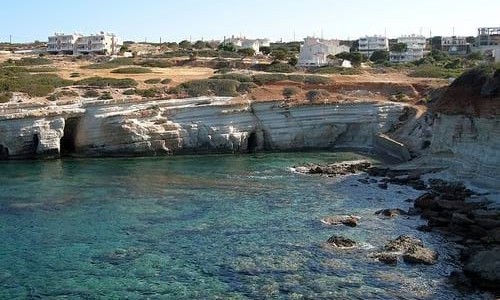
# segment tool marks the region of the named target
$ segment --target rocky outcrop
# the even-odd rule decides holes
[[[340,236],[334,235],[327,240],[328,245],[329,245],[336,248],[344,249],[348,249],[353,248],[356,246],[356,242],[354,240]]]
[[[397,103],[366,102],[322,105],[283,106],[278,102],[265,102],[230,104],[230,98],[201,98],[153,101],[138,103],[125,103],[117,100],[88,102],[65,109],[82,109],[78,123],[71,132],[74,154],[84,156],[143,155],[156,155],[172,153],[245,152],[265,149],[271,150],[329,149],[346,147],[372,148],[375,136],[386,131],[397,121],[405,106]],[[60,148],[58,144],[64,133],[65,121],[68,117],[64,107],[58,107],[57,110],[49,108],[53,119],[48,119],[29,112],[17,117],[13,115],[0,121],[0,144],[5,150],[0,151],[4,157],[19,157],[33,154],[32,149],[26,149],[28,144],[32,147],[33,141],[27,142],[27,134],[31,134],[30,139],[37,133],[40,145],[37,153],[50,149],[55,153],[59,153]]]
[[[358,222],[360,218],[359,216],[349,215],[339,215],[335,216],[329,216],[321,219],[321,223],[328,225],[345,225],[351,227],[356,227]]]
[[[371,166],[371,162],[364,160],[360,160],[356,161],[348,161],[340,163],[326,164],[323,165],[311,163],[299,166],[294,166],[293,168],[296,172],[310,174],[320,174],[336,176],[341,175],[353,174],[358,172],[365,171]]]

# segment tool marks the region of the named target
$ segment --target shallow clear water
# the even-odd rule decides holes
[[[376,184],[365,185],[356,181],[361,175],[338,178],[294,174],[287,167],[304,162],[331,162],[362,157],[351,153],[283,153],[237,156],[192,156],[153,158],[107,159],[78,159],[47,161],[2,162],[0,168],[0,298],[87,299],[267,299],[468,299],[482,295],[464,295],[452,288],[445,277],[454,267],[448,248],[438,235],[420,233],[414,229],[421,221],[416,217],[408,218],[382,219],[372,214],[378,209],[396,207],[405,209],[411,205],[403,200],[417,196],[418,192],[406,187],[390,185],[388,190],[379,189]],[[395,267],[387,266],[366,257],[371,252],[404,232],[423,238],[425,244],[440,251],[440,263],[433,266],[411,266],[401,263]],[[359,227],[327,227],[318,220],[330,214],[359,214],[362,218]],[[334,233],[350,237],[361,243],[361,249],[340,251],[327,248],[323,242]]]

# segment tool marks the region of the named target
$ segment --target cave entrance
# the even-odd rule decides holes
[[[0,159],[8,159],[9,155],[9,149],[1,144],[0,145]]]
[[[75,144],[75,140],[77,129],[77,128],[80,118],[74,117],[65,120],[64,134],[60,141],[60,148],[61,156],[69,156],[73,154],[75,152],[76,148]]]
[[[258,146],[258,140],[256,132],[252,132],[249,136],[248,139],[248,143],[247,148],[249,152],[255,152]]]

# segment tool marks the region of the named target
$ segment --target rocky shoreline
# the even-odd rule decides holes
[[[365,161],[357,161],[326,165],[310,164],[292,167],[298,172],[305,174],[319,174],[331,177],[359,173],[366,173],[367,177],[357,180],[364,184],[377,184],[380,189],[387,189],[387,184],[406,185],[423,192],[417,199],[407,199],[402,201],[413,202],[413,206],[407,211],[397,208],[382,208],[374,213],[382,217],[390,218],[400,215],[419,216],[427,221],[426,225],[420,226],[415,229],[425,232],[437,232],[441,234],[461,252],[458,259],[462,269],[449,274],[449,278],[458,288],[487,290],[498,296],[500,292],[500,211],[497,207],[492,207],[485,195],[473,191],[460,182],[447,181],[442,179],[425,177],[440,177],[436,175],[429,175],[429,170],[417,169],[405,170],[376,167]],[[368,257],[390,265],[397,265],[399,259],[409,264],[421,263],[426,264],[435,264],[439,258],[439,254],[435,251],[425,247],[420,239],[406,235],[402,235],[393,240],[388,241],[383,248],[368,254]],[[351,215],[326,216],[320,221],[327,225],[344,225],[354,227],[361,221],[359,217]],[[333,235],[325,242],[330,248],[349,249],[356,247],[356,241],[343,236]]]

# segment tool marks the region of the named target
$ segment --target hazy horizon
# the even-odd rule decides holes
[[[478,27],[500,27],[500,0],[476,0],[473,5],[467,2],[421,0],[412,7],[407,6],[408,2],[381,0],[376,3],[366,0],[339,1],[329,0],[304,0],[296,1],[274,0],[270,1],[258,0],[242,2],[223,0],[209,2],[200,0],[168,1],[143,0],[137,6],[137,1],[125,0],[118,2],[103,2],[95,0],[67,3],[26,0],[4,3],[0,15],[0,42],[8,42],[12,35],[12,42],[46,41],[48,36],[56,32],[92,34],[101,31],[113,32],[125,40],[156,42],[162,41],[199,40],[221,40],[232,35],[254,38],[268,38],[273,41],[281,39],[285,41],[300,40],[307,36],[344,39],[355,39],[365,35],[386,35],[391,38],[411,34],[422,34],[426,36],[450,36],[454,34],[464,36],[475,36]]]

